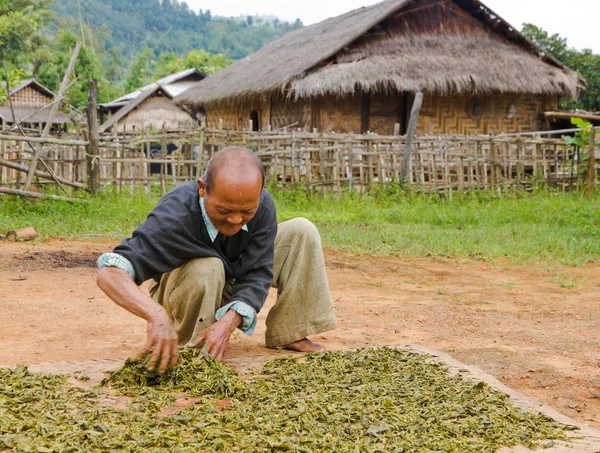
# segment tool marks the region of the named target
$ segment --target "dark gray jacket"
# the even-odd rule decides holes
[[[128,259],[133,265],[135,272],[135,281],[138,285],[151,278],[159,281],[161,275],[179,267],[192,258],[205,257],[217,257],[223,262],[226,280],[234,280],[231,300],[246,302],[258,312],[263,305],[273,278],[274,250],[274,242],[277,231],[276,211],[273,200],[268,191],[263,189],[257,213],[247,225],[248,231],[241,230],[235,236],[225,237],[220,234],[213,243],[210,238],[203,219],[199,201],[197,181],[190,181],[179,186],[164,195],[144,222],[139,225],[130,238],[124,240],[114,251]]]

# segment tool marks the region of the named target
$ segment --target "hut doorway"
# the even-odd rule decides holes
[[[260,128],[260,124],[259,122],[260,118],[259,114],[257,110],[252,110],[250,115],[250,119],[252,122],[252,130],[257,132]]]
[[[361,112],[361,133],[372,132],[381,135],[403,135],[406,133],[411,101],[408,93],[403,92],[398,94],[368,93],[363,94]]]

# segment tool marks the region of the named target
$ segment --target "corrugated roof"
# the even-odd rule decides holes
[[[207,77],[204,73],[195,68],[190,68],[167,76],[120,97],[108,103],[99,104],[100,107],[109,108],[120,107],[125,105],[130,101],[138,97],[143,92],[150,90],[154,90],[159,86],[163,88],[171,97],[175,97],[192,86],[193,84],[199,81],[180,81],[194,74],[204,77]]]

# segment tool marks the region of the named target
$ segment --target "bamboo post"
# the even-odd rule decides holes
[[[522,178],[523,170],[521,165],[522,151],[522,142],[520,138],[517,138],[516,149],[516,180],[517,188],[521,189],[522,182]]]
[[[75,48],[68,67],[58,92],[57,96],[59,99],[63,97],[67,86],[75,65],[81,46],[81,42],[78,41]],[[43,144],[40,144],[32,157],[24,188],[26,192],[30,186],[34,176],[38,161],[41,155],[43,148]],[[59,105],[59,103],[55,103],[52,107],[51,111],[48,117],[46,125],[42,133],[42,138],[46,137],[48,134],[52,125],[52,121]]]
[[[183,162],[184,158],[183,151],[183,139],[181,133],[179,134],[178,151],[178,166],[177,175],[178,179],[182,179],[180,178],[184,175],[183,166],[184,166]]]
[[[97,115],[97,80],[91,77],[88,82],[88,103],[87,114],[89,137],[88,136],[89,141],[87,157],[87,168],[89,179],[89,188],[91,193],[94,194],[99,190],[99,175],[98,171],[99,163],[99,137]]]
[[[372,140],[368,139],[367,152],[367,159],[368,169],[369,185],[369,189],[373,189],[374,187],[374,170],[372,160]]]
[[[490,147],[489,151],[490,161],[490,188],[493,192],[495,189],[496,178],[495,157],[494,140],[490,137],[489,143]]]
[[[459,156],[458,159],[457,180],[458,178],[458,192],[459,194],[463,194],[464,190],[463,191],[464,177],[464,167],[463,156]]]
[[[295,132],[292,132],[291,153],[291,171],[290,178],[292,189],[296,186],[295,170],[296,162],[296,137]]]
[[[585,195],[586,198],[591,198],[595,190],[596,184],[596,178],[595,145],[595,129],[591,128],[590,132],[589,141],[589,155],[588,160],[587,175]]]
[[[25,162],[20,161],[24,160],[23,155],[23,142],[19,141],[17,145],[17,159],[19,163],[21,163],[25,164]],[[18,173],[17,176],[16,184],[16,188],[19,189],[22,182],[22,178],[21,173]]]
[[[320,140],[319,147],[319,157],[320,171],[319,169],[320,174],[320,178],[321,190],[322,194],[324,194],[325,186],[324,187],[325,181],[325,157],[324,144],[323,140]]]
[[[340,171],[340,157],[339,155],[340,151],[336,149],[335,154],[335,159],[334,176],[334,180],[336,185],[337,191],[337,192],[338,197],[341,193]]]
[[[203,161],[204,155],[203,151],[204,149],[205,131],[205,127],[204,122],[201,126],[197,157],[196,178],[198,179],[201,177],[202,173]]]
[[[401,181],[404,182],[407,176],[412,144],[421,107],[423,98],[423,92],[417,92],[415,98],[412,108],[407,132],[401,172]]]

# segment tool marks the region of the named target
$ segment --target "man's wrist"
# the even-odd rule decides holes
[[[226,313],[221,319],[222,320],[228,323],[230,332],[232,333],[242,322],[243,321],[243,317],[233,309],[229,309]]]
[[[156,322],[160,320],[164,320],[166,316],[170,321],[170,317],[166,310],[159,303],[155,303],[156,306],[154,306],[145,314],[144,319],[149,322]]]

